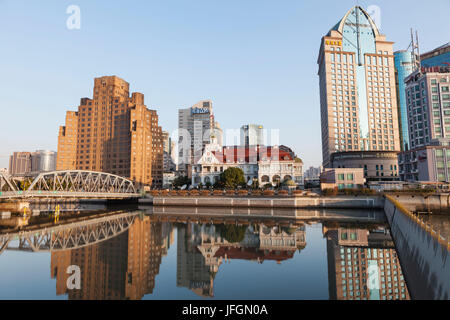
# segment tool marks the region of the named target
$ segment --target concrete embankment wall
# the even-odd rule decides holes
[[[405,209],[394,203],[390,200],[386,198],[385,205],[385,211],[396,246],[397,252],[399,256],[404,276],[408,285],[411,297],[415,299],[450,299],[450,254],[446,245],[439,243],[435,236],[433,237],[430,232],[426,230],[413,219],[405,213]]]
[[[405,208],[411,211],[431,211],[435,213],[440,212],[450,212],[450,193],[442,193],[438,194],[434,194],[426,196],[419,194],[392,194],[391,196],[401,203]]]
[[[145,199],[140,199],[138,203],[145,204],[152,204],[155,206],[172,206],[195,207],[221,207],[244,208],[328,208],[351,209],[384,209],[384,201],[383,197],[375,196],[348,196],[326,197],[295,197],[285,198],[243,197],[181,197],[171,196],[169,197],[157,197]]]
[[[160,215],[168,217],[172,216],[197,218],[202,217],[215,217],[227,219],[247,219],[251,218],[278,219],[293,219],[307,221],[341,221],[375,223],[386,223],[386,219],[383,211],[375,209],[371,210],[367,209],[363,210],[345,209],[313,209],[291,208],[237,208],[215,207],[193,207],[171,206],[141,206],[138,208],[148,214]]]

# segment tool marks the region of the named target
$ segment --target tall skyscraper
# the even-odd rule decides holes
[[[405,93],[405,78],[409,76],[411,73],[417,69],[417,65],[415,61],[416,60],[412,52],[405,50],[394,52],[396,84],[397,94],[397,102],[399,118],[399,123],[401,146],[401,151],[409,150],[410,146],[408,129],[407,104]]]
[[[241,126],[241,139],[240,144],[244,146],[261,145],[265,145],[264,136],[264,130],[262,125],[254,124],[250,124],[246,125]]]
[[[29,152],[15,152],[10,156],[9,165],[9,174],[13,175],[30,173],[31,171],[31,166],[32,162],[31,157],[31,153]]]
[[[322,142],[323,163],[325,167],[333,167],[332,154],[336,152],[400,151],[400,145],[394,65],[393,42],[387,41],[385,36],[380,33],[377,27],[367,12],[358,5],[349,10],[346,14],[322,39],[318,60],[320,83]]]
[[[211,143],[211,139],[214,135],[216,121],[215,123],[213,112],[212,101],[208,100],[203,100],[194,105],[190,108],[184,109],[179,109],[179,142],[178,146],[179,160],[179,170],[187,172],[187,166],[196,162],[201,158],[205,145]]]
[[[68,111],[66,115],[66,124],[59,129],[57,166],[57,170],[74,169],[106,172],[130,178],[141,186],[147,185],[158,186],[162,185],[163,159],[162,131],[158,124],[158,117],[156,111],[148,109],[144,104],[144,95],[140,93],[129,94],[129,84],[121,78],[114,76],[106,76],[95,79],[93,98],[82,98],[77,112]]]

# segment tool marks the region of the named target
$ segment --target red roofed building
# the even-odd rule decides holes
[[[285,146],[229,146],[221,147],[214,143],[205,146],[204,154],[197,163],[192,166],[192,186],[198,186],[201,182],[204,186],[209,183],[213,184],[219,181],[222,172],[231,167],[238,167],[243,170],[246,181],[251,182],[258,179],[260,186],[270,183],[275,185],[286,180],[292,180],[299,186],[303,185],[302,161],[296,157],[293,151],[289,148]]]

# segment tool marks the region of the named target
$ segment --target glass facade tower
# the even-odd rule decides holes
[[[400,136],[401,146],[402,151],[406,151],[409,150],[410,146],[408,128],[408,114],[405,91],[406,86],[404,79],[415,71],[415,67],[414,58],[412,52],[404,50],[406,51],[398,51],[394,53],[395,71],[396,80],[397,98],[399,121]]]

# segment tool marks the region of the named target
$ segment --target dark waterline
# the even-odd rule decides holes
[[[197,217],[178,215],[145,214],[148,210],[122,210],[72,211],[64,212],[57,222],[47,211],[24,222],[21,231],[30,231],[29,242],[24,239],[13,239],[5,246],[5,234],[17,234],[17,217],[1,220],[0,234],[3,238],[0,248],[5,247],[0,256],[0,299],[267,299],[410,299],[407,288],[383,212],[327,211],[318,213],[319,219],[298,220],[292,219],[241,217],[237,220],[215,216],[198,221]],[[67,269],[70,265],[80,266],[81,275],[81,290],[67,289]],[[56,226],[60,229],[55,229],[47,243],[32,246],[33,240],[42,239],[43,231]],[[71,239],[84,233],[100,235],[99,240],[74,243]],[[376,270],[376,276],[369,277],[370,271]]]

